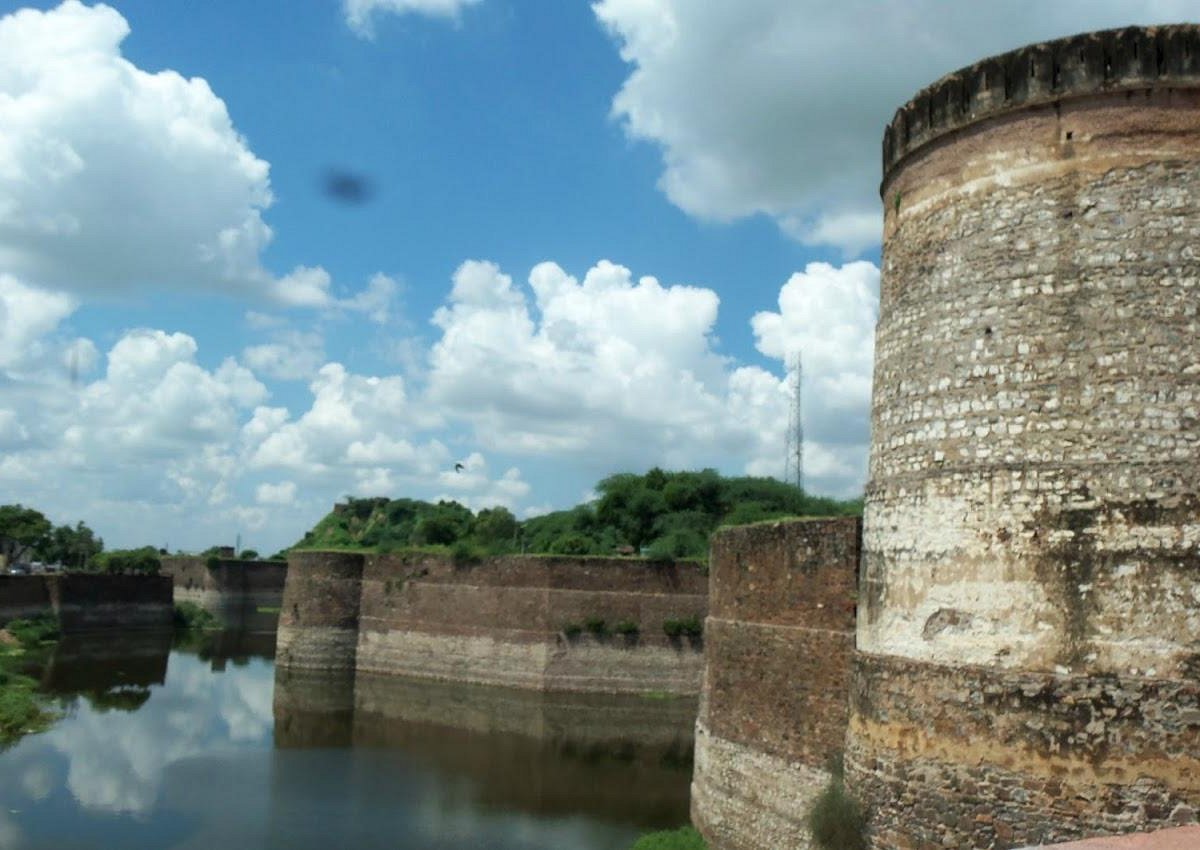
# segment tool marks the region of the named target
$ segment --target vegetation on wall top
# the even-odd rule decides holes
[[[639,554],[662,560],[707,557],[709,535],[719,527],[794,516],[858,515],[861,511],[861,500],[843,501],[810,495],[773,478],[723,477],[714,470],[669,472],[655,468],[644,474],[623,473],[609,476],[596,485],[597,500],[520,522],[503,506],[474,512],[455,501],[427,502],[412,499],[352,498],[337,506],[297,543],[297,548],[359,548],[385,552],[411,548],[442,547],[460,553],[466,546],[487,554],[528,553],[574,555]]]

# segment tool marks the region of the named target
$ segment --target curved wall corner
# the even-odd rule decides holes
[[[753,850],[766,847],[808,848],[807,813],[814,799],[830,781],[830,765],[840,758],[846,729],[850,668],[854,642],[855,594],[861,523],[857,517],[766,523],[723,530],[714,536],[711,548],[709,614],[705,624],[705,673],[696,736],[691,818],[714,850]]]
[[[276,642],[276,665],[278,669],[339,670],[355,670],[359,632],[359,615],[362,592],[362,579],[365,559],[362,554],[324,551],[302,551],[289,554]]]

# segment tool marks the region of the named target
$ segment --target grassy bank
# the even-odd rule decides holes
[[[185,601],[175,604],[173,614],[174,629],[178,632],[183,632],[187,633],[217,630],[221,628],[219,620],[211,613],[197,604]]]
[[[49,615],[27,620],[12,620],[0,633],[0,749],[10,746],[25,735],[46,729],[57,719],[58,713],[51,699],[39,691],[37,682],[24,671],[44,657],[59,638],[58,625],[54,618]]]
[[[676,830],[660,831],[644,835],[633,844],[630,850],[708,850],[708,846],[702,837],[694,828],[687,826]]]

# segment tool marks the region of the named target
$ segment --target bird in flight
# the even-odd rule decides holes
[[[454,472],[460,472],[464,469],[464,465],[460,462],[456,462],[454,468]]]

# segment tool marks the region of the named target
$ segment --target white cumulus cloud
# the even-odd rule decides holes
[[[257,373],[280,380],[310,380],[325,362],[324,341],[320,333],[291,330],[280,330],[275,333],[271,342],[246,347],[242,354],[242,360],[251,369]]]
[[[428,390],[430,402],[473,425],[476,441],[490,450],[542,459],[552,456],[605,471],[660,465],[672,467],[714,467],[757,474],[781,474],[790,395],[786,379],[757,366],[740,366],[715,352],[713,333],[720,301],[712,290],[694,286],[664,286],[651,276],[635,279],[628,269],[602,260],[579,281],[551,262],[533,268],[526,291],[492,263],[471,261],[458,268],[449,302],[435,313],[433,322],[443,332],[432,348]],[[812,371],[824,385],[839,388],[837,397],[813,393],[812,408],[827,420],[837,416],[843,396],[854,402],[842,413],[864,417],[857,440],[848,440],[845,426],[813,430],[813,484],[826,492],[851,493],[861,486],[865,452],[865,410],[860,407],[864,356],[866,388],[870,387],[870,340],[874,322],[870,288],[878,273],[869,262],[830,270],[802,296],[802,319],[793,306],[793,282],[784,286],[787,304],[777,319],[759,318],[762,353],[784,360],[787,340],[804,337],[795,327],[798,320],[810,333],[829,333],[820,357],[814,341]],[[840,303],[846,295],[866,298],[857,311]]]
[[[124,58],[120,45],[130,32],[129,23],[113,7],[68,0],[48,11],[25,9],[0,17],[0,269],[30,285],[77,294],[170,288],[182,291],[223,291],[270,299],[289,306],[322,307],[331,303],[329,274],[321,268],[302,267],[279,279],[261,265],[260,257],[273,235],[262,214],[273,203],[268,163],[256,156],[234,125],[224,102],[201,77],[188,78],[171,69],[149,73]]]
[[[823,3],[770,0],[698,3],[691,0],[602,0],[592,5],[598,21],[617,39],[622,57],[632,68],[611,107],[630,137],[655,143],[662,151],[661,189],[682,210],[705,219],[724,220],[761,213],[774,217],[787,233],[804,242],[831,244],[852,255],[878,242],[881,232],[878,193],[882,131],[896,109],[926,84],[976,60],[1032,42],[1093,29],[1188,20],[1195,16],[1195,4],[1178,0],[1020,0],[999,4],[957,3],[929,0],[884,4],[869,0]]]
[[[435,471],[445,459],[446,449],[435,441],[417,449],[394,436],[400,430],[436,424],[437,420],[410,399],[402,376],[363,376],[350,373],[339,363],[329,363],[322,367],[309,385],[314,397],[311,407],[295,420],[282,408],[259,407],[242,431],[250,448],[249,463],[257,469],[283,469],[310,476],[332,475],[347,469],[402,467],[406,472]]]
[[[343,9],[346,22],[354,32],[365,38],[372,38],[374,33],[374,18],[381,14],[416,14],[428,16],[456,19],[464,8],[474,5],[481,0],[343,0]]]
[[[292,504],[296,500],[297,486],[293,481],[284,481],[277,484],[265,483],[259,485],[256,489],[256,500],[259,504],[284,506]]]

